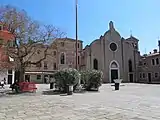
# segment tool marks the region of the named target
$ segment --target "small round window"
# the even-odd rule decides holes
[[[110,48],[112,51],[116,51],[117,49],[117,45],[114,43],[112,43],[110,44]]]

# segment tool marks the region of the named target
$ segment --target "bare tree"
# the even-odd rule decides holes
[[[39,63],[45,59],[46,59],[47,55],[48,55],[47,52],[50,46],[50,43],[57,38],[59,38],[65,34],[62,32],[57,28],[52,25],[42,25],[30,18],[24,10],[19,10],[16,8],[12,6],[6,5],[8,6],[1,6],[0,9],[0,22],[2,22],[9,32],[14,35],[13,40],[12,38],[13,45],[11,48],[10,44],[11,46],[10,42],[12,41],[8,41],[6,45],[7,54],[12,58],[13,58],[15,62],[15,66],[16,70],[20,72],[20,75],[19,80],[24,80],[24,75],[26,66],[28,66],[28,64],[35,64]],[[30,59],[35,53],[37,48],[36,46],[40,44],[42,44],[44,49],[45,49],[43,52],[43,57],[42,57],[36,61],[31,61]]]

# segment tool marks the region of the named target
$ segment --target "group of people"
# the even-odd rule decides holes
[[[2,81],[1,79],[0,85],[4,90],[4,85],[6,84],[6,80],[5,77]]]

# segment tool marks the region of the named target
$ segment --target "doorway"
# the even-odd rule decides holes
[[[111,69],[111,83],[114,83],[114,79],[118,79],[118,70],[116,69]]]
[[[150,84],[152,80],[151,79],[151,73],[148,73],[148,81]]]
[[[12,84],[12,75],[8,75],[8,84]]]
[[[131,82],[135,81],[133,79],[133,74],[129,74],[129,81]]]
[[[25,81],[31,82],[30,81],[30,75],[25,75]]]

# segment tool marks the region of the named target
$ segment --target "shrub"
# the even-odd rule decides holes
[[[65,69],[61,70],[54,74],[54,77],[56,81],[56,85],[62,90],[60,91],[67,92],[67,86],[69,85],[73,85],[74,89],[75,87],[78,83],[80,78],[80,76],[79,72],[75,69],[69,68],[70,69]]]
[[[93,88],[97,89],[98,91],[98,89],[101,85],[102,83],[102,79],[103,73],[101,71],[93,70],[88,70],[86,71],[81,71],[81,80],[83,84],[84,82],[84,85],[85,89],[89,91],[90,90]]]

